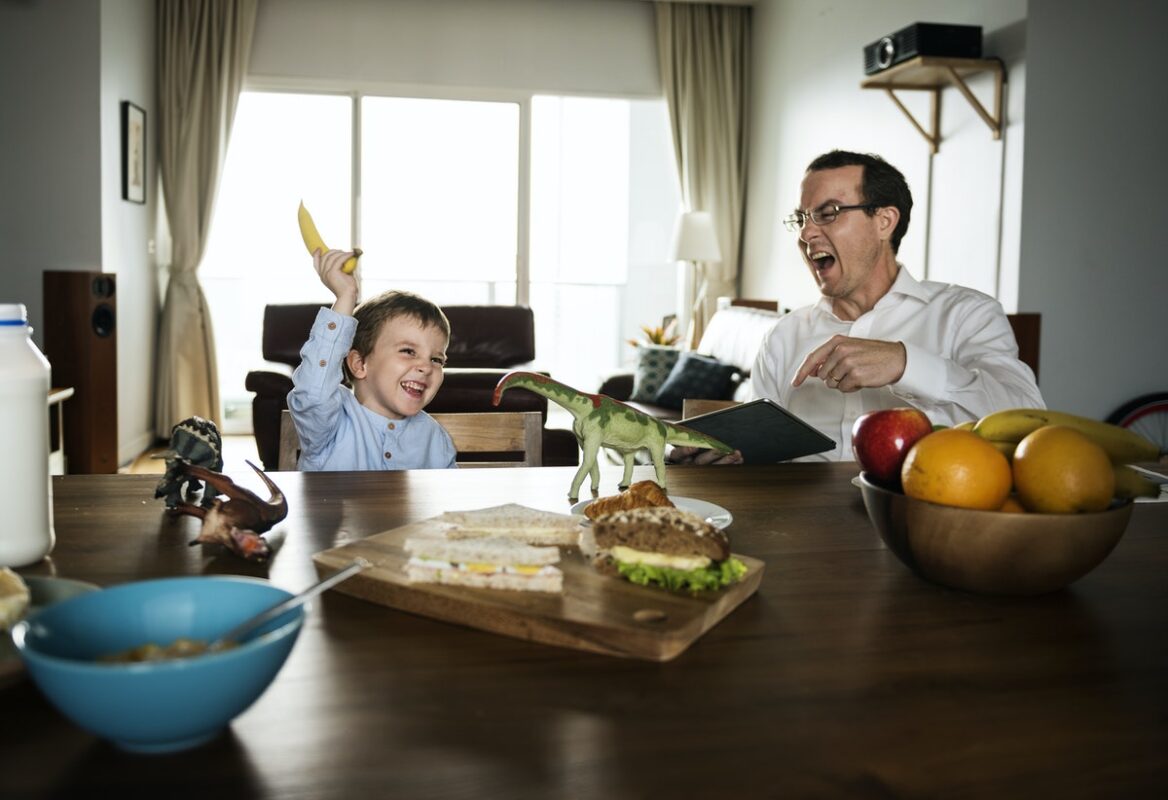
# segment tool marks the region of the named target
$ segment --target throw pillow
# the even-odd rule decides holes
[[[634,384],[629,399],[636,402],[652,403],[658,392],[679,359],[680,352],[677,348],[654,345],[638,345],[637,365],[634,375]]]
[[[739,369],[733,365],[723,363],[712,357],[692,352],[682,354],[652,402],[663,407],[681,410],[683,398],[726,399],[731,398],[741,375]]]

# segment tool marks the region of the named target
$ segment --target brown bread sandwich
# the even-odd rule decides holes
[[[619,511],[599,517],[581,533],[580,548],[601,573],[623,577],[636,584],[661,586],[673,590],[716,590],[736,582],[746,573],[746,566],[731,555],[727,534],[695,514],[671,507],[652,507]]]

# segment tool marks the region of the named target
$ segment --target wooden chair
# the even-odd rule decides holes
[[[1041,320],[1041,313],[1022,312],[1007,315],[1015,336],[1019,350],[1019,360],[1031,367],[1037,383],[1039,372],[1039,363]]]
[[[460,467],[528,467],[542,465],[542,420],[539,411],[514,412],[438,413],[430,415],[450,433],[458,454],[457,458]],[[284,409],[281,419],[278,470],[296,470],[300,451],[298,436],[289,411]],[[517,458],[510,460],[486,461],[474,460],[473,454],[514,454]],[[471,459],[463,460],[463,454],[471,454]]]
[[[694,398],[684,398],[683,402],[681,419],[683,420],[733,406],[738,404],[737,401],[731,400],[700,399]]]

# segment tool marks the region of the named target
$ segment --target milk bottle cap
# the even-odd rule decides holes
[[[24,304],[0,304],[0,325],[7,326],[22,326],[27,324],[27,312]]]

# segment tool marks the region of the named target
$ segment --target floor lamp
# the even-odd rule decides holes
[[[703,309],[708,288],[707,264],[720,262],[721,254],[711,215],[703,210],[681,213],[675,230],[672,253],[673,261],[685,261],[692,266],[692,282],[687,274],[685,279],[681,281],[683,301],[678,306],[686,311],[687,318],[680,321],[685,332],[685,341],[690,348],[697,346],[695,322]]]

